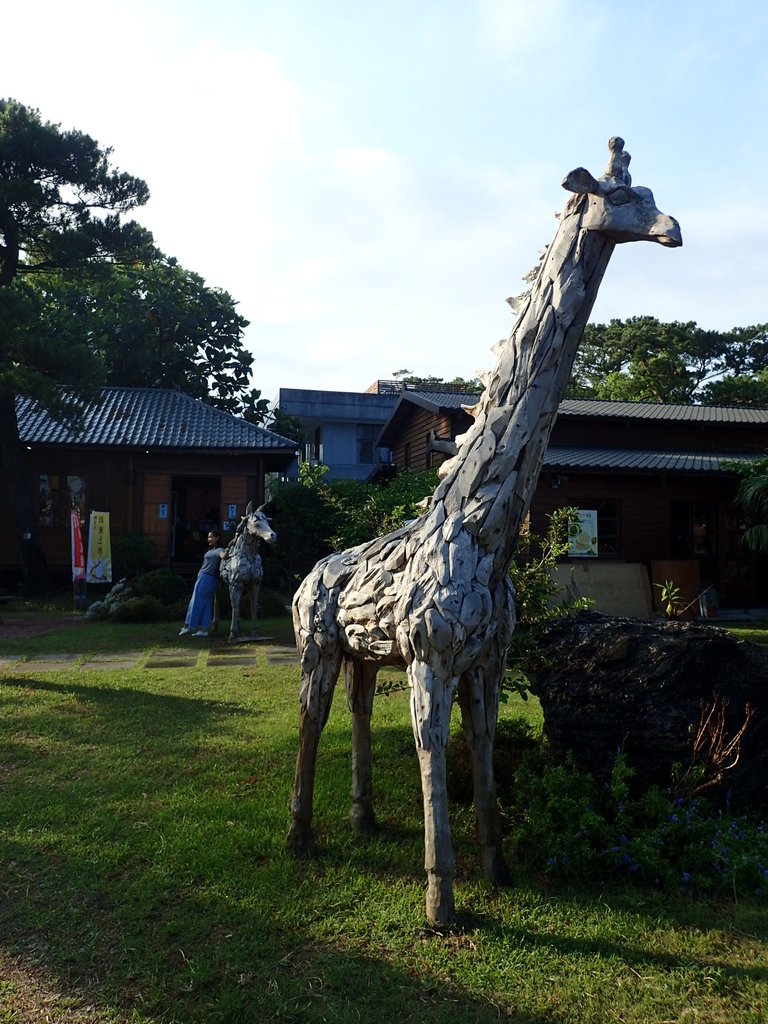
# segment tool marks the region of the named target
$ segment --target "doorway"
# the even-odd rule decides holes
[[[213,528],[220,529],[221,486],[219,477],[172,477],[172,509],[171,560],[178,562],[195,562],[200,560],[207,549],[207,533]]]

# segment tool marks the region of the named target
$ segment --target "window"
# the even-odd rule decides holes
[[[598,555],[603,556],[618,556],[620,552],[620,507],[618,501],[607,500],[597,503],[598,523]]]
[[[39,475],[39,507],[38,522],[41,527],[52,527],[60,525],[60,477],[56,475]]]
[[[374,449],[376,438],[380,429],[379,425],[375,424],[357,424],[357,460],[358,464],[372,465],[375,461],[375,454]]]
[[[69,522],[69,514],[72,509],[78,513],[81,524],[86,520],[86,482],[84,477],[75,475],[62,476],[48,474],[39,476],[39,505],[38,522],[41,527],[56,527]]]
[[[69,501],[69,511],[77,511],[82,526],[86,517],[86,495],[85,478],[80,476],[67,476],[67,486]]]
[[[694,502],[676,501],[671,503],[671,557],[682,558],[700,557],[715,554],[717,550],[717,516],[715,504],[703,502]]]

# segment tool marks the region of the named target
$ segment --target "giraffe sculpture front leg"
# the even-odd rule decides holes
[[[341,665],[340,653],[335,647],[321,655],[313,640],[310,638],[302,654],[301,706],[299,730],[299,742],[294,785],[290,803],[292,821],[287,840],[287,848],[297,856],[310,854],[313,850],[312,819],[317,752],[321,734],[329,715],[332,698]]]
[[[373,804],[371,733],[371,719],[375,690],[377,667],[374,662],[358,661],[348,658],[344,662],[345,682],[348,703],[352,717],[352,776],[350,822],[354,830],[365,833],[372,833],[377,828]]]
[[[426,916],[429,923],[437,928],[444,929],[454,925],[456,919],[453,886],[455,868],[448,813],[446,766],[446,749],[450,731],[450,718],[455,682],[436,677],[428,664],[416,661],[407,667],[411,689],[411,714],[420,768],[424,815],[425,869],[427,876]]]
[[[434,746],[427,750],[419,748],[418,753],[423,795],[425,852],[424,864],[427,877],[426,916],[429,923],[437,928],[450,928],[456,920],[453,886],[455,869],[448,815],[445,746],[438,748]]]
[[[230,641],[236,639],[239,634],[240,626],[240,604],[242,593],[241,587],[234,582],[230,582],[229,588],[229,592],[231,607],[231,621],[229,637]]]

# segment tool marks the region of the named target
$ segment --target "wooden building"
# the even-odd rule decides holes
[[[69,510],[76,507],[85,525],[92,510],[109,512],[112,543],[123,534],[140,533],[154,541],[158,565],[169,565],[186,572],[198,568],[210,526],[218,526],[227,535],[250,501],[263,502],[267,474],[284,473],[295,459],[295,442],[175,391],[159,389],[104,388],[101,401],[87,407],[77,430],[54,420],[32,400],[19,399],[16,414],[25,458],[23,469],[29,476],[39,497],[38,522],[42,548],[52,571],[70,566]],[[0,572],[9,580],[18,569],[18,555],[6,507],[0,507]]]
[[[650,583],[675,577],[693,597],[710,587],[722,608],[768,607],[768,576],[765,559],[749,552],[739,541],[744,529],[733,501],[738,479],[729,463],[758,458],[768,452],[768,410],[581,400],[566,400],[561,404],[531,508],[531,529],[540,534],[546,530],[548,514],[560,507],[573,507],[590,512],[596,525],[594,550],[571,558],[573,565],[629,564],[646,566]],[[440,441],[449,441],[469,429],[473,418],[462,406],[474,406],[479,396],[410,391],[403,393],[376,443],[392,450],[395,468],[423,469],[443,462]]]

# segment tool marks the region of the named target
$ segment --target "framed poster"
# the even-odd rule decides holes
[[[598,533],[597,510],[590,510],[578,509],[578,518],[572,522],[569,528],[569,547],[568,556],[581,558],[598,556]]]

